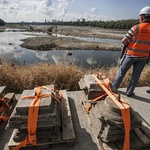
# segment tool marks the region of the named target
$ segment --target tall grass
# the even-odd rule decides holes
[[[111,80],[109,81],[113,81],[117,72],[118,68],[118,67],[103,68],[99,68],[92,70],[86,70],[80,67],[73,65],[56,64],[42,63],[36,65],[28,66],[12,66],[8,63],[2,63],[4,64],[0,66],[0,86],[6,86],[8,91],[10,92],[21,93],[23,90],[28,89],[32,89],[37,86],[54,84],[56,88],[56,89],[75,90],[79,90],[78,83],[81,78],[86,74],[94,74],[101,73],[103,74]],[[146,86],[150,85],[150,67],[146,66],[143,71],[140,79],[137,86]],[[131,76],[131,69],[126,75],[121,85],[121,87],[126,87]]]

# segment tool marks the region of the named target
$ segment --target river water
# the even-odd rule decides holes
[[[93,50],[70,50],[72,51],[66,50],[57,50],[41,51],[37,51],[24,48],[23,48],[19,45],[23,42],[19,40],[29,37],[36,36],[48,36],[48,35],[41,33],[37,33],[25,32],[19,31],[15,32],[11,30],[6,30],[6,32],[0,32],[0,39],[1,37],[0,44],[0,57],[2,62],[7,61],[13,64],[25,65],[23,64],[29,65],[36,64],[42,62],[50,62],[54,64],[57,63],[61,62],[69,64],[74,64],[78,66],[81,66],[85,68],[97,68],[110,66],[114,65],[115,67],[118,63],[118,60],[120,56],[120,52],[116,51],[109,51],[97,50],[99,51]],[[96,38],[96,39],[91,38],[79,37],[74,37],[76,38],[89,41],[98,42],[104,42],[119,43],[121,42],[117,40],[107,39],[100,39]],[[57,35],[60,36],[64,36],[62,35]]]

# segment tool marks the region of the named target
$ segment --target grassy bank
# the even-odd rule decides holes
[[[82,68],[74,66],[75,65],[67,65],[59,64],[57,65],[45,63],[40,64],[31,66],[12,66],[8,63],[4,63],[0,68],[0,73],[1,71],[0,78],[0,86],[7,86],[8,91],[11,92],[20,93],[25,89],[32,89],[37,86],[53,84],[56,86],[56,89],[75,90],[79,90],[78,83],[79,80],[86,74],[93,74],[102,73],[112,81],[113,81],[115,76],[118,69],[117,67],[112,67],[105,69],[106,68],[101,68],[93,70],[86,70]],[[137,86],[146,86],[150,85],[150,67],[146,66],[143,71],[141,77]],[[122,83],[121,87],[126,87],[131,76],[131,71],[129,71],[125,77]]]

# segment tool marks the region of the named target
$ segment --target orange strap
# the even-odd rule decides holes
[[[130,150],[130,127],[131,129],[130,124],[131,124],[130,121],[130,108],[128,104],[121,98],[120,97],[120,101],[116,100],[116,99],[114,95],[118,95],[109,91],[111,90],[108,90],[108,88],[105,84],[106,79],[107,81],[109,80],[104,77],[100,77],[104,80],[103,81],[99,80],[94,74],[93,76],[98,83],[101,87],[107,94],[111,99],[118,107],[119,109],[120,107],[121,112],[124,125],[125,132],[125,136],[123,150]]]
[[[93,100],[90,101],[90,103],[88,103],[88,105],[86,109],[86,113],[88,113],[92,106],[92,102],[98,101],[99,100],[107,95],[106,93],[98,97],[93,99]]]
[[[5,112],[3,116],[0,116],[0,120],[1,118],[4,122],[8,121],[9,117],[10,109],[9,105],[7,104],[4,98],[0,98],[0,112],[6,111]]]
[[[21,148],[22,147],[26,147],[27,144],[37,145],[36,132],[38,117],[39,107],[40,103],[40,99],[45,97],[52,96],[60,105],[60,101],[61,95],[59,95],[59,98],[56,98],[54,95],[50,94],[42,94],[41,91],[42,93],[42,88],[50,89],[44,86],[39,86],[41,87],[36,88],[36,95],[34,96],[23,96],[22,99],[29,98],[34,98],[34,99],[30,105],[29,107],[28,118],[28,125],[27,123],[28,134],[24,141],[23,140],[20,144],[13,148],[13,150],[17,150]]]
[[[99,100],[106,96],[107,94],[106,93],[98,97],[93,99],[94,100],[91,100],[86,109],[86,113],[88,113],[92,106],[92,102],[94,102]],[[99,76],[103,79],[105,79],[105,82],[102,83],[106,85],[105,86],[109,89],[110,89],[110,85],[109,80],[104,77],[106,76],[104,76],[100,73],[97,75]]]
[[[102,81],[105,86],[106,88],[107,86],[107,89],[111,90],[110,84],[110,80],[100,73],[99,73],[97,77],[101,79],[101,83]]]

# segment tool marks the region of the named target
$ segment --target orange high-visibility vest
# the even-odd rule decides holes
[[[141,57],[145,57],[149,56],[150,52],[150,23],[146,22],[142,22],[144,23],[140,23],[139,25],[135,25],[134,27],[134,31],[131,41],[128,46],[127,49],[127,54],[129,55]]]

